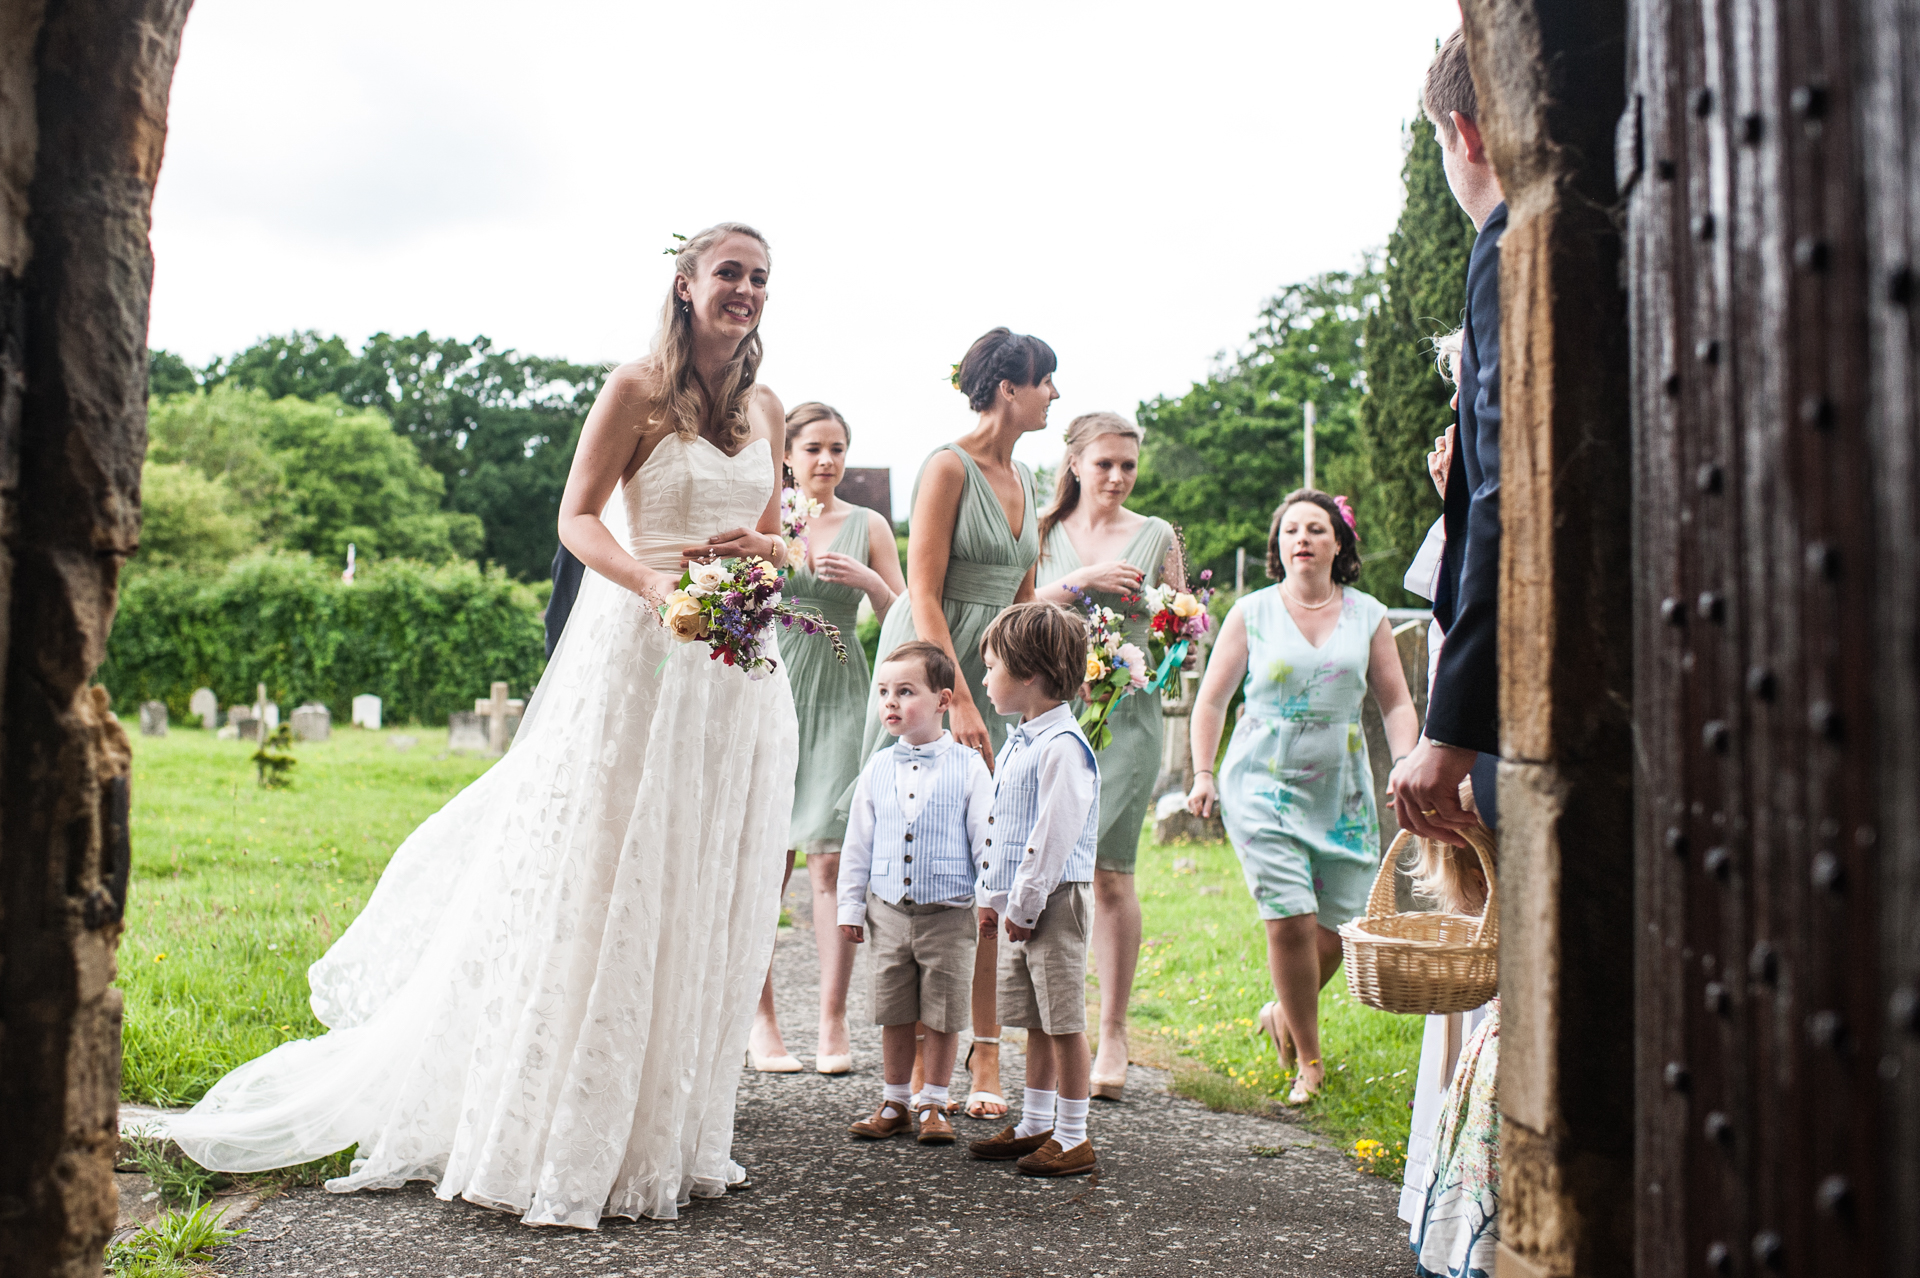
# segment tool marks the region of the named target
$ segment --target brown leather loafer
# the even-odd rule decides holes
[[[884,1100],[871,1117],[850,1125],[848,1131],[855,1137],[872,1140],[887,1139],[909,1129],[911,1119],[904,1106]]]
[[[1018,1159],[1040,1149],[1051,1139],[1052,1129],[1029,1137],[1017,1137],[1015,1125],[1009,1125],[989,1139],[973,1141],[969,1145],[969,1153],[973,1158],[992,1161],[1005,1161]]]
[[[916,1114],[917,1121],[916,1140],[922,1145],[952,1145],[955,1141],[954,1131],[939,1105],[930,1103],[921,1106]]]
[[[1049,1139],[1039,1149],[1019,1159],[1016,1165],[1022,1175],[1040,1177],[1056,1177],[1083,1174],[1093,1171],[1096,1165],[1095,1154],[1090,1141],[1082,1141],[1069,1151],[1063,1151],[1056,1141]]]

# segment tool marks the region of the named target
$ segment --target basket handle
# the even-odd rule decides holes
[[[1477,823],[1462,831],[1478,857],[1487,886],[1487,898],[1475,936],[1475,945],[1497,942],[1499,934],[1498,887],[1495,866],[1498,846],[1493,835],[1483,823]],[[1393,874],[1405,844],[1415,836],[1403,829],[1398,833],[1381,862],[1369,895],[1366,918],[1380,918],[1396,913]]]

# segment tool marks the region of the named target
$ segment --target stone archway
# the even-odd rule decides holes
[[[103,656],[122,564],[138,543],[140,469],[146,442],[146,333],[151,264],[147,220],[165,138],[168,94],[189,0],[0,0],[0,1141],[0,1272],[19,1278],[95,1278],[114,1219],[121,1000],[111,987],[128,867],[126,739],[89,681]]]

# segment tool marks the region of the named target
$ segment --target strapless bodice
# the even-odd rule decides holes
[[[763,439],[754,440],[732,457],[703,437],[686,438],[675,433],[663,438],[623,491],[629,531],[628,549],[641,563],[656,570],[678,574],[682,549],[706,542],[712,536],[729,528],[756,526],[772,494],[772,467],[769,444]]]

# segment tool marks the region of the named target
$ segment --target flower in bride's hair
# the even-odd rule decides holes
[[[689,565],[687,570],[689,578],[687,593],[697,598],[717,590],[725,583],[728,574],[724,563],[717,560],[704,563],[696,562]]]
[[[669,594],[661,610],[662,619],[676,640],[685,643],[705,638],[708,634],[708,626],[700,605],[687,591],[677,590]]]
[[[663,250],[664,255],[677,256],[683,249],[689,237],[678,233],[671,233],[671,237],[674,242],[670,246]]]

